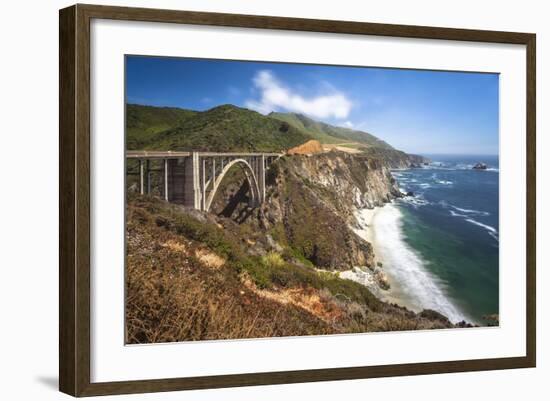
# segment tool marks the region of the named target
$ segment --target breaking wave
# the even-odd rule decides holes
[[[400,199],[399,202],[405,203],[417,208],[421,206],[425,206],[431,204],[430,202],[425,199],[420,195],[416,195],[418,196],[410,197],[405,197]]]
[[[454,210],[450,210],[450,214],[455,217],[459,217],[463,218],[466,222],[470,223],[485,229],[490,236],[498,242],[499,240],[499,234],[497,229],[491,226],[478,221],[472,218],[478,216],[488,216],[491,214],[488,212],[475,210],[456,207],[457,206],[450,205],[450,207],[462,213],[455,212]]]
[[[468,218],[469,216],[467,215],[455,212],[452,210],[450,210],[450,214],[455,217],[461,217]]]
[[[476,215],[483,216],[487,216],[491,214],[488,212],[475,210],[469,209],[461,208],[451,205],[450,205],[452,208],[460,212]]]
[[[489,235],[498,241],[499,240],[498,235],[498,230],[491,226],[482,223],[470,218],[468,218],[464,220],[466,221],[473,224],[483,228],[487,231]]]
[[[405,242],[402,227],[403,214],[395,205],[387,204],[374,215],[372,222],[372,238],[376,251],[384,262],[384,270],[390,278],[397,282],[405,298],[419,309],[431,309],[442,313],[455,323],[466,319],[462,312],[452,303],[445,293],[445,285],[426,269],[426,263],[418,253]]]

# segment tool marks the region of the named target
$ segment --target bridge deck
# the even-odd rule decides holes
[[[192,152],[164,151],[126,151],[126,157],[132,159],[175,159],[192,156]],[[253,152],[249,153],[243,152],[195,152],[201,157],[253,157],[258,156],[277,157],[282,155],[282,153],[271,153]]]

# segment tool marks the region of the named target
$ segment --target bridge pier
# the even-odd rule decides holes
[[[200,190],[201,206],[200,210],[206,210],[206,160],[202,158],[201,163],[202,161],[201,166],[202,168],[200,173],[201,181]]]
[[[139,159],[139,191],[141,195],[148,194],[150,193],[150,160]]]
[[[265,155],[262,154],[259,158],[259,166],[258,177],[260,193],[260,204],[264,202],[266,197],[266,188],[265,181],[266,177],[265,160]]]
[[[145,191],[145,168],[144,164],[145,164],[144,160],[140,159],[139,162],[139,170],[140,180],[139,184],[140,192],[141,195],[144,195]]]
[[[168,159],[164,159],[163,164],[163,171],[164,175],[163,180],[163,187],[164,187],[163,191],[164,195],[164,199],[169,202],[169,166]]]
[[[146,194],[150,194],[151,192],[151,179],[150,164],[150,160],[146,160],[145,163],[145,188]]]
[[[185,175],[183,184],[184,192],[184,205],[196,209],[201,210],[201,191],[199,179],[199,156],[198,152],[192,152],[191,156],[185,158]]]

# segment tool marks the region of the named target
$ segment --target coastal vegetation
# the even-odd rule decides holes
[[[307,134],[284,122],[268,117],[256,112],[231,105],[222,105],[203,112],[197,112],[181,109],[176,113],[177,117],[173,118],[172,109],[155,108],[161,111],[156,118],[152,118],[152,112],[153,108],[134,105],[127,105],[127,114],[133,116],[133,130],[128,132],[128,150],[185,150],[214,151],[222,152],[231,151],[245,152],[249,151],[278,152],[298,145],[309,139]],[[151,130],[148,126],[148,121],[156,121],[155,130],[164,124],[168,127],[151,135]]]
[[[386,149],[394,149],[391,145],[369,133],[349,128],[335,126],[314,120],[301,114],[293,113],[288,113],[272,112],[268,116],[286,122],[311,136],[312,138],[328,144],[345,142],[354,143],[369,147],[374,147]]]
[[[189,118],[195,115],[195,111],[178,108],[168,107],[158,107],[139,105],[127,105],[126,110],[126,146],[128,150],[142,149],[148,143],[156,140],[156,135],[161,132],[176,127]]]
[[[424,311],[418,314],[401,307],[380,301],[363,285],[339,277],[337,273],[315,269],[313,263],[304,263],[302,257],[289,247],[270,247],[267,233],[250,234],[248,227],[240,227],[231,220],[169,204],[156,198],[129,194],[127,212],[126,343],[147,343],[196,340],[352,333],[374,331],[407,330],[454,327],[446,318],[434,311]]]

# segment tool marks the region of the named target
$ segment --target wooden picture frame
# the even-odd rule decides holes
[[[244,15],[86,5],[76,5],[61,10],[59,18],[60,34],[60,102],[59,106],[60,136],[60,191],[59,214],[60,218],[59,367],[59,387],[62,392],[75,396],[86,396],[213,388],[382,377],[502,369],[534,367],[536,362],[536,278],[535,273],[536,221],[535,84],[535,58],[536,38],[535,34],[381,24]],[[527,117],[526,121],[527,143],[527,201],[526,317],[526,356],[520,357],[435,362],[258,373],[94,383],[90,379],[90,208],[90,22],[94,18],[116,20],[139,21],[234,27],[383,36],[526,45],[527,94]]]

